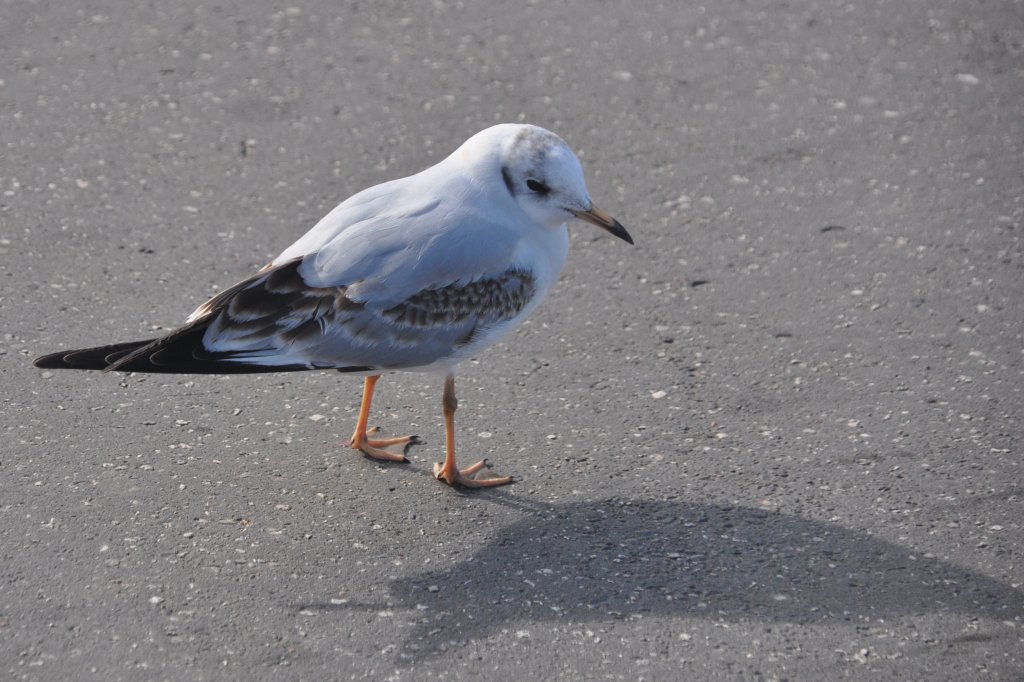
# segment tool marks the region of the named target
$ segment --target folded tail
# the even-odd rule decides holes
[[[374,366],[321,366],[312,361],[296,362],[305,358],[301,353],[292,353],[293,335],[297,329],[323,333],[322,309],[337,304],[338,299],[350,304],[350,300],[338,294],[345,289],[308,287],[298,269],[303,258],[296,258],[277,266],[269,267],[215,296],[193,313],[186,325],[163,337],[53,353],[35,359],[33,363],[38,368],[164,373],[225,374],[280,372],[330,368],[349,373],[367,373],[375,371]],[[234,346],[214,340],[211,344],[222,350],[210,351],[204,341],[207,331],[222,317],[226,320],[222,326],[230,330],[228,336],[242,342]],[[226,333],[215,325],[213,336]]]
[[[57,352],[41,356],[32,361],[33,366],[45,369],[65,369],[104,370],[119,359],[142,347],[151,344],[155,339],[120,343],[82,349]]]
[[[161,338],[120,343],[89,348],[56,352],[36,358],[33,362],[34,367],[49,369],[69,369],[161,373],[218,374],[260,373],[307,370],[312,367],[296,364],[284,365],[262,364],[231,360],[232,353],[212,353],[205,349],[202,339],[207,327],[207,321],[203,320],[186,326]]]

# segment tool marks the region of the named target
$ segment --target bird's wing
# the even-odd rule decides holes
[[[512,319],[524,309],[535,293],[535,281],[528,271],[512,268],[497,276],[423,290],[397,304],[384,306],[352,299],[347,286],[313,287],[302,277],[302,257],[258,275],[239,286],[208,313],[207,328],[202,340],[203,350],[222,361],[271,366],[337,367],[364,371],[420,367],[447,358],[496,324]]]
[[[457,280],[464,283],[501,274],[519,259],[523,234],[517,222],[530,220],[503,188],[497,192],[476,186],[465,177],[449,172],[440,164],[416,175],[376,186],[358,194],[336,208],[274,261],[275,265],[299,256],[306,257],[300,269],[307,282],[315,286],[350,286],[349,295],[356,300],[378,304],[398,304],[422,290],[443,287]]]
[[[453,204],[453,209],[442,200],[425,201],[417,209],[389,210],[340,230],[317,250],[280,262],[211,299],[197,310],[193,321],[207,321],[203,347],[223,360],[266,365],[304,365],[310,367],[357,367],[363,370],[421,367],[449,357],[501,323],[517,317],[538,292],[534,274],[518,263],[519,238],[515,229]]]

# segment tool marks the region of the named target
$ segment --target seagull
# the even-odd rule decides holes
[[[368,188],[341,203],[264,268],[198,306],[182,326],[163,337],[53,353],[34,359],[35,367],[131,372],[232,374],[332,369],[366,378],[351,447],[374,459],[402,462],[417,436],[370,439],[377,429],[367,429],[374,389],[382,373],[397,371],[431,372],[443,376],[442,409],[445,426],[445,459],[434,467],[434,477],[452,486],[487,487],[512,483],[512,476],[477,475],[486,465],[486,459],[459,470],[455,453],[455,372],[459,363],[480,353],[522,322],[543,299],[562,271],[568,252],[567,222],[576,217],[632,244],[632,238],[619,222],[595,206],[587,191],[580,162],[565,141],[545,128],[523,124],[500,124],[476,133],[444,160],[416,174]]]

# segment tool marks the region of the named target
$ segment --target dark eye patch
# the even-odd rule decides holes
[[[550,188],[542,182],[532,179],[528,179],[526,184],[527,184],[528,189],[538,194],[545,195],[550,192]]]
[[[511,195],[515,195],[516,194],[513,180],[508,168],[504,166],[501,171],[502,177],[506,187]]]

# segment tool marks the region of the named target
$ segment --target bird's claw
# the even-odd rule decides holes
[[[382,439],[368,439],[366,434],[379,432],[379,428],[373,427],[361,436],[354,436],[350,441],[351,447],[374,459],[397,462],[409,462],[405,455],[410,446],[421,443],[420,438],[416,435]],[[386,449],[393,446],[402,446],[401,453]]]
[[[461,470],[452,467],[447,467],[440,463],[434,463],[434,477],[447,483],[452,486],[460,485],[466,487],[476,488],[481,487],[493,487],[512,483],[514,479],[510,476],[497,476],[479,479],[470,477],[484,469],[486,465],[486,458]]]

